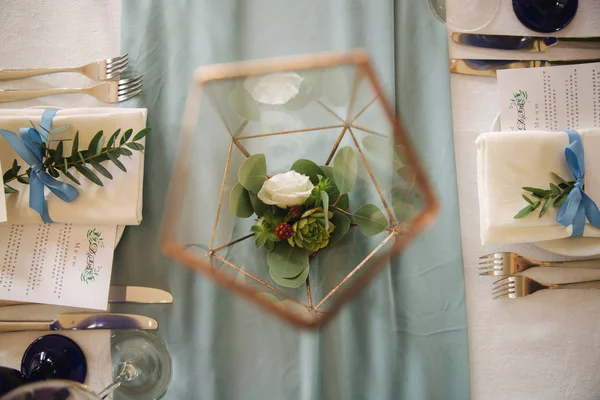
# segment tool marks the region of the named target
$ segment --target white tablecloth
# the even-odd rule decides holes
[[[67,66],[75,66],[110,57],[120,55],[120,0],[97,1],[65,0],[61,1],[45,0],[22,1],[2,2],[2,22],[0,26],[0,68]],[[73,339],[82,347],[88,362],[88,376],[86,382],[93,390],[100,390],[111,381],[109,340],[110,331],[69,331],[57,332]],[[0,334],[0,365],[20,369],[21,356],[31,342],[45,333],[41,332]],[[0,89],[15,88],[81,87],[94,83],[79,74],[58,74],[11,82],[0,82]],[[0,103],[0,108],[20,108],[36,106],[81,107],[99,107],[107,105],[85,95],[71,94],[10,103]],[[33,305],[0,308],[0,319],[52,320],[58,313],[79,311],[73,308]]]
[[[600,399],[600,290],[566,290],[540,293],[517,300],[492,300],[491,286],[496,277],[480,277],[477,272],[478,256],[498,251],[514,251],[535,259],[561,259],[531,245],[481,246],[479,235],[479,216],[477,196],[475,139],[479,133],[489,130],[499,110],[496,79],[453,74],[451,80],[454,131],[469,327],[472,396],[474,400],[525,399],[529,400],[576,399]],[[464,58],[529,59],[551,59],[600,58],[600,51],[566,50],[552,49],[546,53],[511,52],[471,48],[457,45],[449,41],[450,56]],[[580,11],[573,23],[557,35],[600,35],[600,3],[596,0],[580,0]],[[535,34],[521,26],[512,12],[510,1],[501,0],[497,18],[482,31],[487,33],[508,34]],[[530,271],[527,275],[548,282],[563,282],[572,278],[587,278],[600,279],[600,271],[571,271],[567,274],[562,271]],[[454,4],[465,0],[447,0]]]

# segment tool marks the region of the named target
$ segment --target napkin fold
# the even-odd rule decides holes
[[[512,131],[510,132],[493,132],[481,134],[476,140],[477,150],[477,175],[480,212],[480,232],[482,245],[545,241],[570,237],[572,233],[572,226],[565,227],[556,221],[557,208],[550,207],[544,217],[538,218],[539,209],[522,219],[514,219],[515,214],[528,204],[521,195],[528,194],[521,188],[526,186],[549,189],[549,182],[559,184],[551,177],[550,172],[556,173],[568,181],[575,179],[565,160],[565,147],[569,145],[567,132]],[[598,161],[600,154],[600,128],[579,130],[584,149],[586,169],[585,184],[585,191],[596,203],[600,205],[600,166]],[[600,237],[600,230],[586,222],[583,237]]]
[[[78,189],[79,195],[72,203],[65,203],[45,188],[45,195],[50,216],[54,222],[81,224],[124,225],[138,225],[142,219],[142,200],[144,156],[142,152],[134,151],[131,157],[122,156],[118,159],[126,166],[127,172],[123,172],[111,162],[102,163],[113,176],[112,181],[97,173],[104,186],[99,186],[89,181],[73,168],[69,170],[79,181],[82,185],[77,185],[62,175],[57,179],[71,184]],[[103,131],[107,141],[109,136],[120,128],[122,133],[131,128],[134,134],[146,126],[147,109],[98,108],[60,109],[53,119],[53,129],[69,123],[72,128],[67,131],[57,134],[56,139],[73,138],[75,132],[79,130],[79,149],[86,149],[93,136],[99,131]],[[42,223],[40,215],[29,207],[29,186],[13,181],[9,184],[19,192],[5,195],[8,223]],[[0,128],[16,132],[22,127],[38,126],[44,109],[2,109],[0,113]],[[0,163],[6,170],[15,158],[22,167],[22,171],[28,168],[27,164],[21,159],[4,140],[0,138]],[[72,141],[64,141],[64,154],[70,154]]]

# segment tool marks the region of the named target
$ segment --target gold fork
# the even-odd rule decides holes
[[[549,267],[572,268],[583,268],[600,269],[600,259],[561,261],[536,261],[525,258],[516,253],[508,252],[500,252],[490,254],[480,257],[479,269],[480,275],[503,276],[508,276],[513,275],[534,267]]]
[[[493,283],[492,292],[493,299],[502,298],[510,298],[512,299],[526,296],[541,290],[552,289],[600,289],[600,280],[594,280],[594,281],[570,283],[556,284],[544,284],[524,276],[511,276],[499,280]]]
[[[66,93],[83,93],[94,97],[101,101],[108,103],[114,103],[126,100],[138,94],[142,91],[142,74],[135,77],[113,81],[105,82],[86,88],[62,88],[40,89],[14,90],[0,90],[0,102],[4,102],[15,101]]]

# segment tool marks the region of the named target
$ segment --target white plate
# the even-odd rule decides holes
[[[534,245],[544,250],[561,255],[577,257],[582,257],[598,255],[600,254],[600,238],[580,237],[568,238],[537,242],[533,242]],[[491,129],[493,131],[500,131],[500,114],[498,114],[493,123]]]
[[[117,227],[115,241],[115,248],[119,243],[123,235],[125,228],[125,226],[118,225]],[[53,106],[33,106],[31,107],[27,107],[25,108],[36,109],[55,109],[62,110],[65,108]]]

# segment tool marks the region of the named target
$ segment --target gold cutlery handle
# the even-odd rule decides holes
[[[554,289],[600,289],[600,280],[594,280],[596,281],[581,282],[575,283],[553,284],[549,285],[549,288]]]
[[[574,268],[581,268],[596,269],[600,269],[600,259],[591,259],[589,260],[583,260],[561,261],[552,261],[544,262],[540,263],[540,266],[545,267]]]
[[[46,331],[50,330],[50,322],[30,321],[0,321],[0,332],[13,332],[36,331]]]
[[[24,100],[37,98],[47,96],[59,94],[72,93],[78,93],[83,92],[87,89],[54,88],[50,89],[40,89],[18,90],[0,90],[0,102],[6,102]]]
[[[30,69],[0,69],[0,81],[21,79],[36,76],[56,73],[67,72],[77,72],[80,70],[77,68],[61,68],[58,67],[54,68]]]

